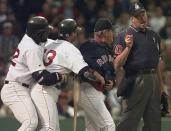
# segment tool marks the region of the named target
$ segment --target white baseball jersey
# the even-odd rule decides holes
[[[12,63],[9,68],[9,70],[7,74],[6,80],[20,82],[20,83],[24,83],[30,85],[34,82],[33,79],[31,75],[32,73],[40,70],[44,70],[45,68],[44,64],[43,63],[43,58],[44,48],[36,44],[29,36],[25,35],[21,41],[18,46],[11,62],[13,62]]]
[[[63,40],[56,40],[56,41],[48,39],[48,41],[45,46],[46,50],[45,49],[44,63],[46,67],[46,69],[50,72],[58,72],[63,74],[65,73],[69,73],[72,71],[78,75],[79,71],[87,65],[84,60],[80,52],[75,46],[68,42]],[[47,86],[45,87],[41,85],[37,84],[36,85],[32,87],[31,93],[30,93],[38,112],[38,115],[41,116],[40,119],[40,123],[42,123],[40,131],[49,130],[60,131],[59,126],[59,120],[56,104],[60,90],[53,86]]]
[[[57,40],[55,41],[48,39],[48,43],[45,46],[46,50],[45,52],[45,56],[44,63],[47,68],[46,69],[50,72],[60,72],[64,74],[65,73],[70,73],[72,71],[77,74],[78,74],[81,69],[89,65],[85,62],[79,50],[72,44],[64,40]]]

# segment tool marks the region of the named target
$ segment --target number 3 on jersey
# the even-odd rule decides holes
[[[16,49],[11,61],[11,62],[14,67],[16,64],[13,60],[16,58],[18,58],[20,53],[20,50],[18,48]]]
[[[46,66],[50,65],[53,61],[53,59],[54,59],[56,55],[56,51],[52,50],[51,50],[47,52],[44,60],[44,65]],[[46,53],[46,50],[45,51]]]

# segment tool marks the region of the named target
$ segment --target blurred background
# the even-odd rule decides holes
[[[49,22],[54,28],[52,32],[50,33],[49,38],[56,39],[58,38],[58,30],[57,26],[60,21],[65,18],[72,18],[76,20],[78,24],[82,29],[78,36],[77,43],[82,43],[92,36],[94,25],[97,19],[101,17],[108,17],[117,28],[114,31],[114,37],[117,37],[117,34],[127,27],[129,24],[129,16],[128,11],[130,3],[138,0],[0,0],[0,87],[2,87],[7,71],[8,73],[9,62],[12,55],[19,42],[24,34],[26,29],[26,25],[29,18],[36,15],[42,16],[47,18]],[[139,0],[139,2],[143,3],[148,12],[149,20],[149,26],[155,31],[159,34],[162,40],[161,45],[161,54],[164,61],[161,67],[162,74],[164,83],[164,87],[168,101],[169,105],[161,105],[162,112],[162,116],[169,118],[171,110],[171,0]],[[67,92],[61,92],[57,105],[59,111],[60,119],[73,118],[72,94],[72,90]],[[120,109],[119,103],[121,101],[115,98],[115,92],[110,94],[112,98],[109,101],[107,98],[106,102],[109,109],[113,115],[114,119],[118,120],[120,118],[116,117],[119,113],[119,110],[111,110],[115,108]],[[0,117],[12,116],[9,110],[0,102]],[[84,112],[80,110],[77,116],[84,116]],[[0,130],[2,130],[1,127],[0,125]]]

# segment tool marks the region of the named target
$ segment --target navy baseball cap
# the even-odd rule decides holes
[[[112,24],[109,19],[105,18],[99,18],[95,24],[94,31],[95,32],[104,31],[102,30],[111,29],[112,31],[113,27]]]
[[[139,15],[141,13],[146,11],[146,10],[143,5],[144,4],[137,2],[135,2],[131,4],[129,9],[129,13],[130,15],[135,17]]]

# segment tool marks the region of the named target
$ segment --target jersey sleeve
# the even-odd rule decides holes
[[[113,67],[111,63],[111,62],[108,61],[108,54],[106,54],[105,48],[106,47],[102,48],[96,44],[90,43],[86,43],[80,47],[80,50],[83,56],[83,57],[90,67],[95,70],[107,79],[110,80],[108,79],[113,79],[113,75],[114,71],[112,67]]]
[[[69,46],[71,47],[67,49],[69,50],[65,50],[69,53],[65,53],[68,54],[66,59],[67,67],[67,68],[71,70],[75,73],[78,74],[81,69],[89,65],[84,61],[84,60],[82,55],[79,50],[75,47],[73,46]]]
[[[125,36],[123,32],[121,33],[120,33],[116,39],[116,41],[113,48],[114,52],[114,56],[115,58],[122,53],[122,52],[125,48],[126,46],[124,38]]]
[[[30,72],[32,73],[40,70],[44,70],[45,68],[44,64],[43,63],[43,50],[42,50],[38,48],[33,48],[35,49],[28,50],[26,53],[26,63],[28,67]]]
[[[100,70],[101,66],[102,66],[103,62],[101,58],[101,54],[99,54],[100,52],[96,50],[97,48],[93,46],[94,45],[88,43],[88,44],[86,43],[80,46],[80,51],[83,56],[84,60],[88,63],[89,66],[97,71]]]

